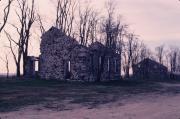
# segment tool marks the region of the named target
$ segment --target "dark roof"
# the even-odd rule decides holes
[[[89,50],[89,48],[85,46],[80,44],[75,44],[77,45],[74,45],[73,49],[77,48],[81,49],[82,48],[88,50]]]
[[[63,35],[64,35],[66,34],[61,31],[63,30],[61,30],[56,27],[52,26],[49,30],[45,32],[45,34],[49,33],[53,34],[57,33]]]
[[[147,58],[143,60],[136,64],[136,65],[148,63],[149,64],[155,64],[159,66],[160,67],[168,69],[167,68],[167,67],[149,58]]]
[[[104,48],[105,46],[101,43],[97,41],[93,43],[88,47],[91,49],[95,50]]]

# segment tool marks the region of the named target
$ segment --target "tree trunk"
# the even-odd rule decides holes
[[[20,71],[20,64],[19,62],[16,66],[16,76],[19,77],[21,76]]]
[[[126,78],[129,78],[129,66],[127,66],[126,69]]]
[[[27,56],[25,55],[23,55],[23,75],[24,77],[27,73],[26,70],[27,60]]]
[[[119,56],[120,54],[120,76],[122,79],[122,75],[121,77],[122,73],[121,70],[122,72],[122,51],[121,49]]]
[[[7,72],[6,76],[8,80],[9,77],[9,70],[8,61],[6,64]]]

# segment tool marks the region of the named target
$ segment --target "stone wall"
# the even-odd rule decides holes
[[[81,45],[77,45],[73,50],[71,53],[71,65],[72,79],[78,80],[82,80],[89,81],[90,79],[91,72],[90,67],[90,54],[91,54],[88,48]]]
[[[58,29],[54,27],[51,28],[51,29],[42,36],[41,48],[40,49],[41,53],[40,58],[40,68],[39,73],[41,78],[48,79],[64,79],[66,71],[65,70],[65,61],[69,60],[70,59],[70,55],[69,54],[71,51],[78,43],[75,39],[72,38],[67,36]]]
[[[58,29],[54,27],[51,28],[51,29],[44,34],[43,33],[42,39],[40,51],[41,51],[40,60],[40,68],[39,73],[41,78],[46,79],[57,79],[62,80],[66,79],[77,80],[92,81],[96,80],[97,73],[99,66],[100,61],[99,59],[104,56],[105,57],[104,64],[104,68],[102,76],[102,79],[107,80],[111,80],[120,77],[120,59],[116,53],[109,49],[106,49],[104,45],[98,42],[96,42],[87,47],[78,44],[78,42],[74,39],[68,36],[67,36]],[[115,61],[117,61],[116,63],[117,67],[117,71],[115,71]],[[109,69],[108,71],[108,67],[109,65]]]
[[[35,63],[38,62],[39,58],[32,56],[28,56],[27,59],[27,63],[25,69],[26,73],[25,74],[26,77],[33,77],[37,76],[36,72],[35,68],[36,70]]]
[[[92,65],[91,63],[93,78],[94,76],[95,80],[97,75],[101,69],[100,64],[103,63],[103,67],[101,79],[104,80],[112,80],[119,79],[120,77],[120,60],[121,62],[119,55],[117,54],[112,50],[105,47],[105,46],[98,42],[97,42],[93,43],[93,44],[89,46],[90,50],[92,53],[91,57],[91,61]]]

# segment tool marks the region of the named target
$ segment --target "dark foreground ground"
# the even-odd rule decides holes
[[[37,80],[12,80],[14,79],[9,80],[1,79],[0,82],[0,118],[9,118],[16,119],[15,117],[13,118],[12,117],[22,110],[25,110],[26,107],[36,107],[30,110],[33,111],[39,111],[48,110],[56,112],[56,113],[60,112],[69,113],[63,117],[68,115],[67,119],[72,117],[69,115],[74,111],[79,109],[88,110],[94,110],[110,108],[110,111],[112,106],[114,108],[112,110],[122,109],[119,107],[134,103],[138,103],[145,101],[152,102],[158,97],[162,96],[159,101],[164,100],[164,98],[172,98],[180,95],[180,81],[160,81],[156,82],[152,81],[117,81],[102,83],[94,83],[72,82],[53,81]],[[82,115],[82,119],[87,119],[100,118],[102,117],[83,117]],[[133,118],[127,116],[127,119],[134,119],[137,115],[129,115]],[[177,105],[179,110],[180,108],[180,99]],[[102,114],[106,115],[108,113],[101,110]],[[117,119],[121,117],[116,116],[112,119]],[[81,116],[76,118],[81,119]],[[117,114],[121,112],[118,110]],[[180,115],[179,117],[175,119],[180,119]],[[146,119],[152,119],[150,118],[143,118]],[[61,117],[60,119],[66,119]],[[180,109],[178,113],[180,114]],[[106,107],[102,107],[106,105]],[[38,114],[35,116],[39,116]],[[122,118],[126,118],[122,116]],[[125,108],[122,112],[126,109]],[[110,119],[111,117],[107,118]]]

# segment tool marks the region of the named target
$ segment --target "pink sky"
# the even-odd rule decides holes
[[[118,10],[116,11],[119,13],[123,16],[123,20],[129,24],[131,28],[132,31],[135,31],[135,33],[141,36],[142,40],[143,40],[148,43],[155,45],[157,42],[158,44],[156,45],[163,43],[172,43],[169,41],[173,41],[172,45],[174,44],[176,45],[175,41],[180,43],[180,33],[179,35],[180,29],[180,2],[177,0],[125,0],[113,0],[117,2],[116,6]],[[40,5],[39,4],[39,8],[42,13],[43,14],[47,16],[52,16],[48,14],[55,12],[54,11],[53,9],[49,7],[49,1],[52,1],[50,0],[43,0],[43,2],[38,1]],[[104,4],[106,0],[80,0],[81,2],[83,1],[88,2],[86,1],[92,2],[92,6],[93,6],[100,11],[104,8]]]
[[[118,13],[122,15],[123,17],[123,21],[130,25],[130,30],[138,35],[140,35],[140,39],[144,41],[149,47],[156,47],[156,46],[164,44],[168,46],[169,45],[173,45],[180,46],[180,2],[177,0],[113,0],[117,3],[116,5]],[[52,20],[53,22],[53,15],[55,12],[53,8],[55,3],[53,5],[52,2],[56,0],[35,0],[37,4],[39,10],[43,16],[43,18],[47,23],[47,30],[52,24],[53,26]],[[106,0],[79,0],[79,1],[87,3],[88,2],[92,2],[92,6],[94,6],[98,11],[102,11],[104,4]],[[38,55],[39,53],[39,42],[36,40],[31,43],[31,55]],[[6,44],[5,40],[0,40],[0,46],[2,50],[2,51],[7,50],[2,47]],[[0,65],[3,67],[0,67],[0,72],[5,72],[4,64],[0,61]],[[13,62],[11,58],[11,72],[14,72]],[[14,15],[12,12],[10,22],[13,22],[15,18],[14,19]],[[0,56],[3,56],[3,52],[0,52]],[[4,39],[3,34],[0,39]]]

